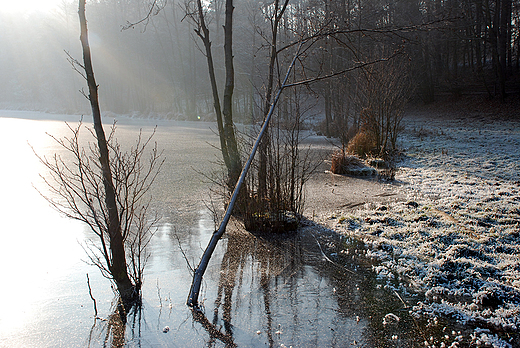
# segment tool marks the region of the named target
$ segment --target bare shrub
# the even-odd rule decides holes
[[[331,167],[331,171],[336,174],[346,174],[356,176],[373,176],[378,172],[373,168],[367,166],[363,160],[354,155],[350,155],[342,151],[336,151],[332,156]]]
[[[398,135],[402,130],[401,122],[403,117],[404,108],[412,92],[413,88],[412,80],[406,72],[409,62],[405,57],[396,57],[384,63],[373,65],[366,69],[366,74],[360,74],[359,82],[360,90],[360,94],[358,102],[361,110],[360,117],[361,128],[368,133],[375,143],[374,150],[376,155],[383,156],[385,152],[392,151],[396,149]]]
[[[291,106],[291,113],[284,114],[279,108],[277,117],[269,129],[268,144],[265,159],[265,172],[262,172],[261,158],[254,163],[254,170],[250,172],[248,178],[249,196],[245,203],[244,223],[247,230],[278,232],[291,231],[296,229],[302,212],[305,198],[304,191],[305,184],[320,162],[315,160],[310,148],[303,148],[302,143],[305,137],[302,131],[304,127],[305,116],[312,107],[304,96],[300,88],[294,88],[286,97],[285,101]],[[263,174],[265,181],[263,190],[260,182]]]
[[[58,211],[68,217],[85,223],[96,236],[97,240],[89,240],[85,243],[84,248],[91,262],[99,268],[104,276],[112,280],[115,278],[113,266],[112,240],[109,227],[110,222],[102,171],[98,159],[100,155],[98,147],[90,140],[86,148],[80,145],[80,131],[83,127],[81,122],[75,129],[69,126],[72,136],[59,139],[52,137],[60,147],[73,157],[71,161],[66,161],[56,153],[52,158],[37,156],[49,171],[49,176],[42,176],[50,191],[50,195],[40,194]],[[154,133],[144,140],[140,134],[132,148],[124,152],[115,136],[115,124],[109,135],[107,143],[110,153],[110,167],[112,174],[114,190],[120,224],[118,226],[126,255],[126,267],[135,289],[138,293],[142,287],[144,269],[149,256],[146,248],[152,237],[158,217],[149,215],[151,197],[148,193],[157,176],[164,161],[157,149],[157,144],[147,151]],[[94,141],[96,136],[92,129],[88,129]]]

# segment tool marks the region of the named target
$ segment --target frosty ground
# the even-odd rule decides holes
[[[520,122],[509,117],[499,117],[477,112],[461,115],[424,111],[409,111],[403,122],[405,126],[400,145],[404,152],[403,160],[399,164],[395,184],[382,184],[367,180],[329,176],[325,181],[329,191],[312,181],[309,190],[309,202],[316,198],[320,203],[310,203],[307,213],[318,223],[340,233],[362,239],[367,247],[366,256],[378,261],[374,269],[383,283],[404,293],[420,291],[426,297],[411,309],[412,315],[433,320],[449,317],[474,328],[472,335],[463,342],[472,346],[513,347],[519,344],[518,332],[520,328]],[[454,348],[460,345],[454,336],[450,343]],[[335,194],[334,201],[327,200],[327,195]]]

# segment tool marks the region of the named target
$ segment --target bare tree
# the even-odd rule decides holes
[[[110,153],[110,169],[113,180],[113,191],[119,224],[117,240],[122,244],[116,244],[112,229],[106,194],[102,169],[99,162],[100,154],[95,133],[90,128],[88,133],[94,141],[89,141],[87,147],[82,147],[81,142],[85,140],[79,130],[87,128],[80,123],[75,129],[69,126],[72,136],[59,139],[52,137],[59,146],[72,156],[72,160],[67,161],[57,154],[50,158],[38,157],[49,171],[49,177],[42,177],[49,188],[51,195],[43,195],[54,208],[69,218],[75,219],[87,224],[92,232],[97,236],[97,240],[88,240],[84,247],[91,262],[99,268],[104,276],[114,281],[125,306],[131,305],[138,297],[144,277],[144,269],[149,255],[146,249],[153,235],[153,229],[159,217],[149,215],[151,197],[148,193],[158,174],[163,161],[156,145],[147,152],[153,134],[144,140],[139,136],[134,146],[128,151],[123,151],[115,136],[115,126],[113,126],[106,143]],[[115,265],[117,252],[124,254],[118,256],[124,260],[124,265]],[[124,275],[114,273],[122,268],[126,271]],[[129,279],[122,282],[122,278]]]
[[[280,28],[280,22],[288,6],[289,0],[284,0],[281,5],[279,0],[275,0],[272,16],[268,17],[271,28],[271,32],[270,49],[267,81],[266,88],[266,93],[264,97],[263,116],[266,117],[269,112],[272,101],[275,78],[275,70],[279,52],[277,48],[278,40],[278,32]],[[267,199],[267,158],[269,143],[269,130],[268,128],[266,134],[260,144],[259,152],[258,187],[258,193],[259,199],[263,200]]]
[[[232,42],[232,37],[233,15],[234,8],[232,0],[226,0],[225,11],[224,40],[225,72],[226,71],[223,101],[221,106],[216,77],[211,45],[210,32],[206,24],[204,9],[201,0],[186,2],[186,12],[188,17],[195,23],[197,27],[195,31],[203,43],[204,46],[213,98],[213,103],[217,121],[221,150],[226,167],[228,171],[228,186],[231,190],[238,180],[242,167],[236,136],[234,131],[232,100],[234,88],[234,72]]]
[[[43,178],[56,198],[46,197],[53,207],[67,216],[86,223],[98,238],[86,246],[86,250],[92,262],[99,267],[103,274],[114,281],[125,307],[132,305],[139,297],[147,257],[145,249],[151,238],[151,228],[157,219],[149,219],[147,215],[150,199],[146,196],[158,173],[163,162],[155,144],[147,163],[143,158],[153,135],[143,141],[140,135],[135,145],[130,151],[124,153],[115,138],[115,124],[112,128],[107,141],[102,123],[98,99],[98,92],[92,65],[85,12],[85,0],[79,0],[79,13],[83,54],[83,65],[71,58],[71,62],[77,70],[83,69],[89,90],[88,98],[92,109],[94,129],[89,129],[94,141],[89,143],[87,150],[80,145],[80,136],[81,122],[76,129],[69,126],[72,136],[54,140],[74,158],[70,164],[57,155],[50,159],[39,157],[50,173],[50,179]]]
[[[272,103],[269,111],[265,118],[261,129],[251,149],[250,155],[241,172],[226,210],[226,212],[217,230],[213,234],[196,269],[195,270],[189,296],[187,302],[188,306],[198,309],[198,298],[203,276],[218,242],[224,233],[240,193],[241,188],[245,181],[246,176],[261,142],[282,92],[286,88],[286,84],[290,74],[300,53],[301,43],[290,65],[283,81]]]
[[[272,233],[294,231],[298,227],[305,201],[304,186],[320,162],[309,148],[305,148],[302,143],[305,138],[303,131],[305,126],[305,116],[314,105],[304,91],[304,86],[299,86],[286,91],[280,104],[275,118],[271,121],[269,139],[269,151],[266,157],[266,173],[261,173],[258,166],[250,173],[249,180],[252,193],[247,201],[247,208],[243,218],[246,229],[252,231],[262,231]],[[266,197],[259,196],[258,178],[263,174],[265,175]]]

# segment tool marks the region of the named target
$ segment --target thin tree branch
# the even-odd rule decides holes
[[[167,3],[167,0],[165,0],[163,5],[161,6],[157,4],[157,0],[154,0],[150,7],[149,11],[148,12],[145,17],[136,22],[132,22],[128,21],[125,25],[121,26],[121,31],[122,31],[135,28],[138,25],[144,23],[144,27],[143,32],[146,31],[147,26],[149,22],[152,17],[157,15],[163,9],[164,9]]]

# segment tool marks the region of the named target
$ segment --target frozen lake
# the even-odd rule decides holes
[[[432,334],[429,329],[411,319],[401,300],[392,291],[378,285],[370,266],[365,259],[351,256],[356,253],[356,244],[311,226],[294,235],[274,238],[253,235],[238,228],[232,229],[219,244],[205,275],[201,297],[206,316],[195,317],[185,304],[192,278],[181,249],[193,265],[197,264],[214,228],[213,217],[204,204],[210,201],[210,183],[201,173],[210,174],[218,168],[217,138],[213,131],[216,127],[209,123],[122,119],[118,122],[117,137],[122,144],[132,144],[142,127],[145,136],[158,124],[155,140],[167,159],[153,191],[153,207],[162,217],[160,227],[150,246],[151,256],[145,275],[142,310],[128,319],[125,329],[125,344],[130,347],[277,346],[309,347],[384,346],[420,346]],[[114,296],[109,281],[103,278],[96,267],[88,265],[81,243],[94,237],[84,225],[60,216],[38,193],[34,187],[46,194],[46,187],[39,175],[46,173],[29,145],[41,156],[51,156],[57,152],[66,157],[46,133],[59,137],[69,134],[64,121],[75,124],[80,116],[53,115],[33,112],[0,111],[0,196],[1,227],[0,234],[0,267],[2,309],[0,313],[0,347],[103,347],[111,322],[95,319],[85,274],[89,274],[93,295],[97,301],[99,318],[110,318]],[[402,319],[393,324],[382,325],[387,313],[394,313]],[[342,247],[351,248],[351,255],[335,255]],[[334,264],[324,257],[323,253],[336,256]],[[170,332],[163,333],[164,326],[169,326]]]

